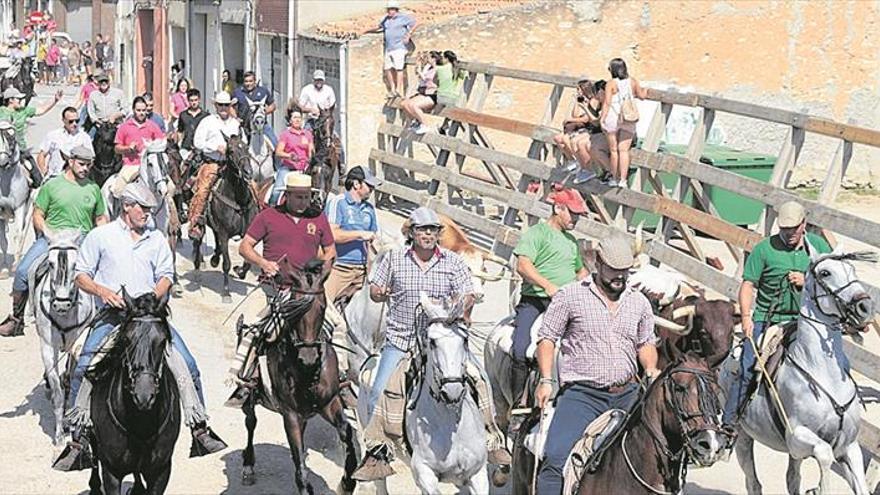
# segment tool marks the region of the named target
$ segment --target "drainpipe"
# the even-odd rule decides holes
[[[294,80],[295,74],[295,66],[297,62],[298,48],[297,50],[298,40],[297,28],[298,20],[298,8],[299,4],[298,0],[288,0],[288,38],[289,42],[287,59],[288,63],[287,70],[287,88],[284,104],[286,109],[287,102],[295,95],[295,84]],[[276,115],[280,115],[282,112],[275,111]]]
[[[184,2],[185,6],[185,19],[186,19],[184,40],[186,63],[185,76],[189,81],[193,81],[192,70],[192,62],[193,58],[191,42],[191,38],[192,34],[190,28],[193,24],[193,15],[191,2]]]
[[[347,156],[350,156],[350,150],[348,146],[347,118],[348,96],[348,70],[349,66],[348,53],[348,41],[339,44],[339,91],[340,95],[339,100],[342,104],[339,106],[340,126],[340,138]]]

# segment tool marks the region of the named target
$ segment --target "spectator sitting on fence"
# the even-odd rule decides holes
[[[603,184],[607,184],[611,177],[610,160],[610,153],[607,138],[601,127],[600,116],[605,94],[606,81],[602,80],[594,82],[587,95],[586,117],[587,121],[584,133],[579,134],[572,139],[572,144],[580,169],[573,182],[579,184],[587,181],[594,177],[597,171],[601,171]]]
[[[423,52],[419,54],[416,69],[419,79],[417,93],[403,101],[401,105],[404,111],[411,118],[411,126],[416,134],[424,134],[429,130],[424,121],[424,112],[430,111],[435,105],[437,101],[436,65],[441,57],[440,52],[432,51],[428,53]]]
[[[617,57],[609,62],[609,70],[613,79],[607,83],[600,121],[607,138],[610,152],[610,170],[613,177],[607,182],[610,187],[626,187],[630,161],[630,148],[635,135],[636,125],[639,117],[634,98],[644,99],[647,95],[645,90],[636,79],[629,76],[625,61]]]
[[[593,82],[585,79],[578,81],[576,88],[576,100],[571,112],[571,117],[563,121],[563,132],[553,136],[553,143],[559,148],[566,160],[565,166],[568,171],[574,171],[578,169],[579,162],[584,171],[590,160],[580,161],[574,141],[587,132],[587,126],[590,121],[590,117],[588,113],[588,106],[594,95]]]
[[[467,76],[467,71],[458,67],[458,59],[455,53],[450,50],[445,50],[436,65],[437,89],[437,104],[445,106],[458,106],[462,83]]]

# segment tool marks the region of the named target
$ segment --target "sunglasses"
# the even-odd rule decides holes
[[[65,120],[65,123],[68,124],[78,124],[78,119],[68,119],[70,120]]]
[[[232,105],[228,103],[217,103],[215,104],[219,107],[229,107]]]
[[[436,226],[418,226],[413,229],[417,232],[422,233],[435,234],[439,232],[440,231],[440,227]]]

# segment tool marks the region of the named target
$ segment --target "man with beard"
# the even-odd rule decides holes
[[[330,264],[337,255],[331,227],[323,211],[315,215],[310,211],[311,201],[311,177],[294,171],[286,176],[286,193],[278,206],[264,209],[253,220],[240,244],[239,253],[247,262],[260,268],[264,291],[269,299],[275,295],[277,290],[289,288],[292,281],[288,272],[279,268],[283,263],[295,269],[302,269],[315,258]],[[231,372],[240,384],[226,403],[230,407],[240,407],[248,397],[250,388],[245,384],[254,378],[256,340],[261,336],[254,334],[245,334],[239,343]],[[254,249],[259,242],[263,244],[262,255]]]
[[[566,286],[559,290],[548,307],[538,337],[537,358],[540,380],[535,392],[536,405],[542,408],[549,402],[555,380],[551,372],[555,351],[558,346],[560,355],[559,363],[560,391],[556,399],[556,409],[546,437],[545,456],[538,470],[537,493],[552,495],[562,493],[563,468],[572,448],[589,424],[603,413],[613,408],[628,410],[638,397],[637,359],[651,380],[659,374],[653,313],[648,299],[638,290],[627,286],[628,274],[634,263],[632,249],[627,239],[615,236],[600,240],[597,261],[597,270],[592,277]]]
[[[531,329],[536,320],[548,307],[552,298],[561,287],[577,280],[584,279],[588,274],[584,266],[577,242],[569,231],[574,229],[580,215],[587,213],[587,207],[580,193],[571,189],[560,189],[550,193],[546,200],[553,205],[552,215],[544,222],[540,222],[527,230],[515,248],[514,253],[517,257],[517,271],[524,281],[520,301],[515,308],[516,312],[511,353],[513,357],[512,388],[519,398],[516,409],[528,407],[526,385],[530,370],[526,354],[531,342]]]
[[[805,274],[811,263],[810,252],[831,253],[831,248],[825,240],[816,234],[806,232],[805,210],[798,202],[789,201],[779,206],[777,221],[780,232],[763,240],[757,244],[749,256],[744,267],[743,278],[739,293],[743,333],[758,344],[767,327],[797,319],[800,311],[800,292],[804,286]],[[728,392],[722,419],[725,425],[734,425],[753,377],[753,369],[756,361],[755,350],[750,343],[744,343],[740,360],[740,371]]]
[[[374,375],[369,398],[368,413],[370,417],[364,433],[364,440],[368,451],[353,478],[359,481],[376,481],[395,473],[390,465],[392,460],[392,441],[382,423],[404,416],[405,401],[386,401],[384,418],[378,412],[377,404],[396,373],[402,372],[409,361],[408,356],[415,348],[418,332],[424,332],[428,325],[426,315],[419,309],[421,293],[435,299],[443,300],[453,296],[464,297],[464,321],[469,327],[471,311],[475,300],[471,274],[463,259],[457,254],[440,247],[438,243],[442,227],[439,216],[429,208],[419,207],[409,217],[410,227],[407,232],[408,246],[388,253],[378,264],[370,281],[370,297],[376,303],[386,303],[386,327],[385,340]],[[504,438],[495,424],[485,376],[472,373],[472,368],[468,366],[469,383],[474,387],[478,398],[478,405],[488,433],[488,463],[506,465],[510,463],[510,455],[505,449]]]

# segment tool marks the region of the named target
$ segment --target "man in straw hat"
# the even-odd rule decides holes
[[[526,354],[531,342],[531,329],[538,316],[546,310],[553,296],[561,287],[577,280],[584,279],[588,274],[583,262],[576,239],[569,233],[575,226],[579,217],[587,212],[587,207],[580,193],[572,189],[558,189],[548,194],[547,201],[553,206],[550,218],[529,228],[521,238],[514,250],[517,260],[517,271],[523,278],[521,297],[516,309],[512,348],[513,363],[512,388],[519,398],[516,408],[526,408],[527,391],[526,386],[530,370]]]
[[[629,273],[635,262],[630,242],[620,235],[600,240],[595,272],[592,277],[565,286],[556,293],[545,314],[539,337],[537,356],[540,379],[535,394],[537,405],[542,408],[549,402],[555,380],[551,373],[555,350],[558,346],[560,354],[559,367],[560,389],[545,446],[545,457],[538,470],[537,494],[558,494],[562,491],[563,468],[572,448],[589,424],[601,414],[613,408],[628,410],[638,396],[637,359],[650,378],[659,375],[653,312],[648,300],[639,290],[626,286]]]
[[[152,292],[159,298],[166,298],[173,280],[173,259],[166,237],[159,231],[148,228],[149,215],[159,203],[148,187],[136,181],[127,185],[121,196],[122,206],[117,219],[92,230],[85,238],[78,253],[75,282],[79,289],[97,299],[99,305],[122,309],[127,304],[121,293],[122,287],[133,298]],[[85,376],[86,371],[122,321],[123,312],[103,310],[101,319],[93,324],[71,377],[68,420],[75,436],[53,466],[56,470],[67,471],[91,468],[87,430],[90,422],[91,384]],[[178,385],[184,421],[192,430],[190,457],[201,456],[222,450],[227,445],[208,428],[199,370],[194,359],[177,330],[171,326],[172,339],[166,352],[166,362]]]
[[[317,259],[329,263],[337,256],[331,227],[323,212],[309,217],[311,202],[311,177],[295,171],[286,176],[286,192],[278,206],[264,209],[253,220],[240,244],[239,253],[249,263],[260,268],[264,291],[269,299],[274,296],[277,289],[289,287],[292,282],[289,273],[280,267],[285,264],[296,269],[303,269],[310,260]],[[244,335],[237,348],[231,372],[234,376],[233,380],[240,384],[226,403],[228,407],[241,407],[249,394],[249,387],[242,385],[254,377],[255,359],[253,350],[259,335]],[[256,251],[257,243],[262,243],[262,255]]]
[[[204,234],[205,219],[204,214],[209,194],[216,180],[221,163],[225,161],[227,149],[227,141],[231,136],[240,135],[240,121],[231,114],[231,106],[237,102],[226,91],[217,92],[213,100],[216,113],[208,116],[201,120],[196,129],[193,141],[193,146],[204,154],[205,160],[199,168],[188,215],[189,221],[189,237],[193,239],[200,239]]]
[[[88,177],[94,158],[94,154],[90,146],[79,145],[70,150],[61,153],[67,162],[62,173],[46,182],[40,189],[34,204],[33,221],[36,238],[16,268],[12,291],[13,311],[0,326],[0,336],[15,336],[23,334],[24,324],[24,313],[29,294],[29,273],[31,266],[45,255],[50,247],[46,236],[47,232],[69,229],[77,229],[86,235],[93,227],[107,223],[105,203],[99,187]]]
[[[742,316],[742,330],[747,337],[751,337],[758,344],[765,330],[769,326],[797,319],[800,309],[800,292],[804,284],[804,275],[810,264],[810,252],[829,253],[832,249],[822,237],[806,231],[806,217],[804,207],[796,201],[788,201],[779,206],[777,221],[779,232],[763,240],[756,245],[746,260],[738,299]],[[753,370],[756,361],[755,350],[749,342],[743,345],[739,372],[728,393],[723,415],[723,424],[732,425],[738,420],[739,412],[745,404],[746,392],[754,375]]]

